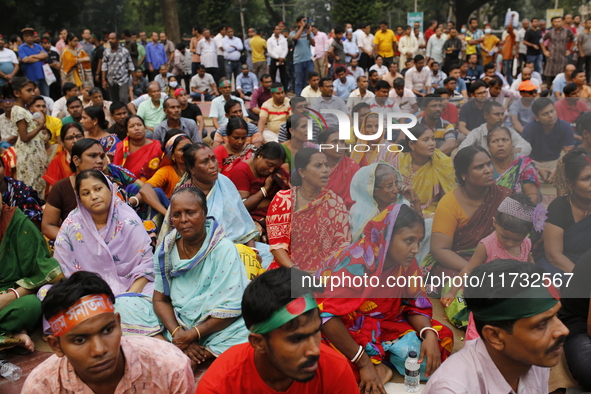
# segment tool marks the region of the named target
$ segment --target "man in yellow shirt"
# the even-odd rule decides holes
[[[252,51],[252,62],[253,72],[257,77],[258,80],[260,80],[261,76],[267,73],[267,63],[266,59],[265,52],[267,45],[267,41],[261,37],[261,33],[254,29],[250,30],[254,30],[255,34],[250,40],[250,44]]]
[[[394,56],[396,49],[396,37],[394,33],[391,29],[388,29],[388,25],[386,21],[381,21],[378,30],[375,35],[373,43],[374,49],[374,59],[376,54],[383,57],[384,63],[387,67],[394,61]]]

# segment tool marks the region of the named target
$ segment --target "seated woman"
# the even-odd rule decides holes
[[[235,165],[232,171],[229,175],[229,179],[234,183],[246,208],[250,213],[253,220],[260,226],[260,231],[264,236],[266,233],[266,218],[269,205],[278,191],[290,188],[289,181],[289,175],[281,168],[285,159],[285,152],[282,146],[276,142],[268,142],[258,149],[254,157],[241,161]]]
[[[345,205],[349,210],[354,203],[350,193],[350,188],[353,177],[360,168],[356,162],[344,154],[345,148],[343,142],[339,140],[338,131],[333,131],[327,130],[319,133],[317,138],[319,145],[326,145],[321,149],[327,158],[330,171],[329,179],[326,188],[331,190],[344,200]]]
[[[169,205],[169,200],[173,193],[174,189],[181,177],[186,171],[186,167],[182,149],[187,145],[193,144],[191,139],[181,131],[177,129],[171,129],[165,133],[165,143],[163,147],[164,157],[160,167],[152,177],[144,183],[139,192],[135,197],[138,199],[138,205],[143,202],[159,213],[165,216]]]
[[[588,251],[581,256],[573,270],[573,275],[568,285],[563,285],[561,291],[561,300],[562,306],[558,314],[559,317],[570,331],[564,344],[564,355],[571,373],[573,377],[580,385],[587,392],[591,391],[591,376],[586,366],[589,365],[589,351],[591,347],[591,320],[590,307],[591,281],[588,280],[591,276],[591,251]]]
[[[307,125],[308,119],[306,116],[299,114],[292,114],[286,121],[287,134],[288,140],[282,144],[285,150],[286,156],[284,167],[285,171],[291,174],[294,169],[294,163],[293,161],[298,151],[306,147],[317,148],[316,144],[308,141],[307,134]]]
[[[270,204],[267,215],[267,226],[269,245],[274,258],[273,268],[279,265],[288,267],[295,265],[306,271],[316,271],[330,255],[349,244],[351,237],[348,212],[341,198],[332,191],[326,188],[330,172],[325,154],[313,148],[304,148],[299,151],[294,160],[295,170],[292,177],[293,188],[278,192]]]
[[[255,145],[246,143],[248,133],[247,124],[243,118],[230,118],[226,127],[226,137],[224,144],[218,146],[213,150],[218,162],[222,174],[228,176],[238,163],[252,157],[256,149]]]
[[[488,149],[492,159],[496,184],[510,189],[515,193],[522,193],[528,196],[535,205],[540,201],[540,184],[537,170],[533,161],[528,156],[521,156],[515,158],[511,135],[510,131],[504,127],[499,127],[493,129],[488,132],[487,137]]]
[[[0,350],[16,346],[20,346],[32,352],[35,344],[27,334],[27,330],[32,330],[36,328],[41,317],[41,303],[36,296],[37,289],[46,284],[59,280],[62,276],[59,264],[50,254],[43,236],[18,207],[10,207],[0,201],[0,258],[2,262],[0,270]]]
[[[109,177],[110,181],[116,184],[117,194],[122,200],[127,201],[127,196],[125,190],[130,184],[139,183],[132,174],[123,168],[112,164],[105,165],[105,153],[103,148],[99,141],[89,138],[83,138],[75,143],[72,149],[70,166],[73,175],[56,182],[49,194],[46,204],[42,222],[42,232],[48,239],[53,240],[55,239],[62,223],[67,217],[77,206],[75,191],[74,187],[76,175],[85,170],[94,169],[99,170]]]
[[[407,136],[403,144],[405,150],[394,157],[395,165],[403,176],[403,181],[410,186],[420,199],[420,204],[425,215],[430,217],[434,213],[438,203],[444,195],[455,188],[454,169],[451,158],[437,149],[433,131],[421,123],[409,130],[418,139],[414,141]]]
[[[140,117],[136,115],[129,116],[125,123],[125,128],[127,132],[127,136],[124,140],[117,143],[114,156],[113,163],[127,169],[137,178],[144,182],[152,176],[159,167],[162,156],[162,145],[157,141],[146,138],[146,130],[144,122]]]
[[[164,92],[165,93],[170,97],[175,97],[174,92],[178,86],[179,84],[176,76],[172,75],[169,75],[167,79],[167,85]]]
[[[116,188],[101,171],[94,169],[81,171],[76,177],[75,190],[79,208],[72,211],[62,225],[56,238],[54,257],[59,263],[65,276],[69,277],[73,272],[84,270],[99,274],[108,284],[117,298],[116,307],[117,311],[122,314],[122,324],[123,332],[129,334],[155,335],[161,331],[159,323],[152,326],[144,324],[152,308],[151,299],[153,292],[154,271],[151,241],[135,211],[117,197]],[[128,298],[122,301],[121,297]]]
[[[91,106],[84,108],[82,113],[81,124],[85,131],[85,138],[92,138],[99,141],[107,155],[112,160],[115,154],[116,146],[120,141],[116,134],[110,134],[105,131],[109,126],[109,124],[105,117],[105,114],[103,108],[98,106]]]
[[[359,380],[362,392],[385,392],[383,386],[392,376],[392,372],[382,361],[392,362],[398,371],[404,375],[404,364],[409,348],[415,348],[422,364],[421,369],[425,376],[430,376],[449,355],[453,347],[453,334],[449,328],[432,319],[432,305],[421,287],[411,286],[411,278],[421,274],[415,258],[425,231],[423,220],[420,214],[403,204],[392,204],[366,225],[361,239],[333,255],[319,274],[351,278],[367,276],[378,279],[375,283],[385,283],[386,278],[396,277],[399,283],[402,276],[408,279],[407,287],[367,287],[363,289],[352,287],[340,287],[325,294],[318,294],[318,301],[324,323],[321,328],[325,340],[351,360],[358,359],[351,365]]]
[[[250,247],[256,247],[263,260],[263,268],[268,267],[272,260],[268,245],[255,242],[255,239],[259,234],[251,217],[243,203],[235,186],[228,178],[218,172],[218,162],[210,147],[201,143],[197,143],[190,145],[186,145],[183,149],[184,158],[187,171],[181,178],[174,191],[186,187],[198,187],[207,197],[208,214],[224,227],[227,237],[235,243],[244,244]],[[170,218],[170,207],[169,207],[157,241],[161,242],[171,229]]]
[[[357,144],[367,144],[367,152],[360,149],[351,153],[351,158],[362,167],[382,161],[389,163],[396,166],[395,156],[403,150],[401,146],[390,142],[386,139],[387,135],[385,128],[385,120],[383,114],[375,112],[369,112],[363,119],[360,132],[361,134],[371,136],[377,134],[380,130],[380,122],[382,122],[382,136],[377,140],[369,140],[357,139]]]
[[[59,152],[50,163],[43,177],[50,186],[49,191],[53,185],[54,186],[56,182],[73,174],[70,166],[72,149],[75,143],[76,142],[84,137],[84,131],[79,123],[70,123],[62,126],[60,136],[60,142],[64,149]]]
[[[165,327],[164,336],[183,351],[190,358],[193,367],[219,355],[232,346],[247,342],[248,332],[241,316],[241,299],[247,284],[246,271],[232,240],[225,236],[224,227],[211,217],[205,195],[199,188],[187,187],[176,191],[171,198],[170,217],[175,229],[168,234],[158,248],[154,260],[154,268],[157,273],[153,297],[155,314]]]
[[[492,163],[489,153],[483,148],[479,146],[470,146],[459,151],[453,160],[458,187],[444,196],[440,201],[435,211],[433,222],[431,238],[431,254],[426,256],[421,265],[424,274],[455,276],[465,267],[479,242],[494,231],[494,216],[501,202],[513,192],[509,189],[495,184],[493,176],[494,172]],[[456,300],[452,305],[450,311],[458,306]],[[468,322],[463,321],[455,323],[462,326]]]
[[[591,177],[591,156],[582,148],[577,148],[572,150],[563,157],[564,169],[568,193],[555,199],[549,204],[547,224],[543,233],[545,255],[537,259],[536,263],[549,273],[570,273],[581,256],[590,248],[591,220],[591,198],[589,194],[589,181]]]
[[[43,202],[39,197],[36,191],[24,183],[16,180],[5,175],[5,165],[3,160],[0,160],[0,194],[1,198],[0,205],[3,203],[8,207],[18,207],[28,218],[32,220],[39,230],[41,227],[41,223],[43,215]]]

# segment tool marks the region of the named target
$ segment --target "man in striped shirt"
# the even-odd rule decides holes
[[[281,125],[286,122],[291,113],[290,100],[285,97],[285,93],[283,87],[280,83],[273,83],[271,86],[271,91],[272,97],[262,105],[259,117],[258,129],[263,135],[265,142],[274,141],[278,141],[278,135]]]

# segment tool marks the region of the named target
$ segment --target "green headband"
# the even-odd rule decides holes
[[[269,90],[273,93],[278,92],[284,92],[283,87],[279,86],[280,87],[274,87]]]
[[[220,81],[218,86],[220,87],[224,87],[225,86],[231,85],[231,82],[227,80],[223,80],[221,81]]]
[[[310,295],[306,295],[292,301],[285,306],[274,313],[272,315],[269,319],[258,324],[256,324],[250,327],[250,332],[258,334],[266,334],[280,327],[286,323],[294,319],[310,310],[318,307],[318,306],[314,298]]]
[[[493,321],[516,320],[531,317],[547,311],[557,304],[558,299],[553,297],[549,290],[543,286],[527,288],[513,298],[504,299],[500,302],[490,306],[482,308],[469,310],[465,308],[454,317],[463,320],[468,320],[469,311],[473,313],[474,319],[481,321]]]

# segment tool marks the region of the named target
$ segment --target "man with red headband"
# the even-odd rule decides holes
[[[71,393],[187,393],[195,391],[195,382],[189,359],[176,347],[166,341],[140,336],[121,337],[120,317],[114,307],[115,298],[107,283],[95,274],[83,271],[73,273],[69,279],[63,280],[51,288],[43,301],[43,312],[54,334],[47,337],[47,341],[55,354],[34,369],[26,380],[22,392],[30,394]]]
[[[468,311],[472,312],[475,325],[480,337],[466,342],[464,348],[451,356],[436,370],[423,390],[423,394],[521,393],[548,393],[549,370],[559,362],[565,341],[569,331],[557,316],[562,304],[556,299],[557,293],[548,280],[543,280],[544,284],[537,287],[533,280],[547,276],[540,268],[533,264],[511,260],[495,260],[474,269],[466,281],[470,286],[463,289]],[[476,284],[481,277],[486,279]]]
[[[249,343],[234,346],[217,358],[199,382],[196,394],[247,392],[267,394],[285,392],[292,394],[307,393],[339,394],[360,393],[353,374],[346,358],[321,342],[321,320],[316,302],[305,290],[291,287],[291,283],[300,283],[304,274],[298,270],[281,267],[261,274],[250,283],[244,292],[242,304],[242,312],[246,326],[250,330]],[[298,298],[292,299],[292,291],[300,293]]]

